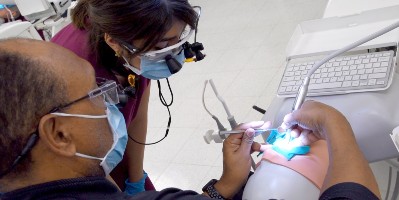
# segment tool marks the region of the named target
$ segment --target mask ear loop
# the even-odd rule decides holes
[[[170,128],[171,122],[171,115],[169,107],[173,104],[173,94],[168,78],[166,78],[167,83],[171,96],[171,100],[168,104],[165,99],[165,98],[162,93],[160,81],[158,80],[157,79],[157,84],[159,92],[159,97],[161,102],[167,109],[169,116],[169,117],[166,130],[164,137],[159,140],[155,142],[149,143],[143,143],[136,140],[128,134],[128,137],[135,142],[142,145],[153,145],[158,143],[165,139],[168,136]]]

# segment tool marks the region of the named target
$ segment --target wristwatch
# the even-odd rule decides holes
[[[211,198],[216,199],[224,199],[222,200],[227,199],[225,198],[221,195],[219,193],[214,187],[214,184],[219,180],[213,179],[209,181],[202,189],[202,191],[208,194]]]

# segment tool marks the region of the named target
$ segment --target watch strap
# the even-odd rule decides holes
[[[215,188],[214,186],[218,180],[214,179],[210,180],[202,189],[204,193],[205,191],[209,196],[210,197],[213,199],[227,199],[225,198],[221,195],[219,193]]]

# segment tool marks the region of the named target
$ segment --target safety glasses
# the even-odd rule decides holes
[[[102,84],[102,85],[95,89],[91,91],[86,95],[71,102],[55,108],[50,111],[50,113],[56,112],[72,105],[73,104],[88,98],[96,105],[100,107],[106,107],[106,103],[111,104],[109,105],[114,105],[119,103],[119,99],[117,89],[117,85],[115,81],[107,81]]]
[[[182,45],[189,40],[194,31],[190,26],[186,26],[180,37],[179,42],[175,44],[156,51],[150,51],[139,55],[139,56],[152,61],[157,61],[164,60],[167,55],[171,55],[173,56],[179,54],[182,50],[183,49]],[[138,51],[138,49],[133,47],[133,46],[125,42],[121,42],[121,45],[131,53],[133,54]]]

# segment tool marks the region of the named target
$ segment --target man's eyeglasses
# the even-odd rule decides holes
[[[111,81],[109,80],[105,82],[102,85],[95,89],[91,91],[86,95],[73,101],[55,108],[50,111],[50,113],[56,112],[62,110],[62,109],[70,106],[73,104],[88,98],[96,105],[105,108],[107,103],[111,105],[114,105],[119,103],[119,99],[117,89],[117,85],[115,81]]]

